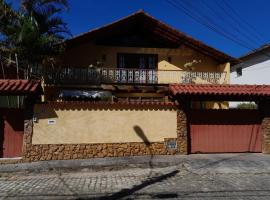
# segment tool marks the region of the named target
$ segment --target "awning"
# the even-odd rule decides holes
[[[230,84],[226,85],[210,84],[173,84],[169,86],[169,90],[171,94],[175,96],[198,100],[217,100],[246,101],[253,100],[270,99],[270,85],[238,85]]]
[[[41,93],[42,91],[40,80],[32,80],[14,79],[0,79],[0,95],[25,95]]]

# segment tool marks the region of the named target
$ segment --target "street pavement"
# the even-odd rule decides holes
[[[143,167],[134,166],[115,169],[111,169],[105,168],[95,169],[87,167],[76,170],[62,170],[61,168],[48,171],[22,171],[3,173],[0,174],[0,199],[204,199],[263,199],[270,199],[270,155],[256,154],[215,154],[211,155],[192,155],[187,157],[177,164],[168,166],[153,166],[150,159],[148,165]]]

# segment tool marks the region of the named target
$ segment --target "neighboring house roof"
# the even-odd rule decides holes
[[[77,36],[65,41],[68,46],[76,45],[94,40],[100,37],[110,36],[112,37],[117,34],[126,33],[132,28],[136,31],[152,34],[153,38],[157,38],[161,41],[165,41],[175,45],[180,46],[183,44],[201,52],[202,53],[209,56],[213,58],[219,62],[230,62],[237,63],[236,59],[216,49],[205,44],[200,41],[193,38],[171,27],[156,19],[142,11],[140,11],[133,14],[112,23],[90,31]]]
[[[270,60],[270,44],[266,44],[260,47],[238,58],[238,63],[233,63],[233,65],[231,67],[231,72],[235,72],[236,70],[236,69],[240,68],[245,69],[243,68],[253,67],[253,66]],[[267,63],[266,65],[268,65]]]
[[[38,80],[34,80],[10,79],[0,79],[0,95],[25,95],[32,94],[41,93],[42,90],[40,81]]]
[[[252,51],[247,53],[248,54],[245,54],[238,58],[240,62],[248,59],[254,56],[260,55],[264,55],[269,57],[270,60],[269,50],[270,52],[270,44],[266,44]]]
[[[174,95],[176,95],[186,97],[196,97],[202,99],[205,97],[209,97],[215,99],[213,98],[217,98],[215,100],[220,98],[225,99],[236,99],[245,100],[252,99],[265,98],[269,98],[270,96],[270,85],[229,85],[207,84],[173,84],[169,86],[169,88],[170,92]]]

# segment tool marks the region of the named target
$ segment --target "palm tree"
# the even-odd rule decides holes
[[[19,10],[14,10],[11,5],[6,3],[4,0],[0,0],[0,13],[4,13],[0,17],[0,45],[6,49],[9,49],[10,53],[17,53],[20,60],[24,62],[24,65],[29,66],[40,64],[44,60],[53,60],[47,58],[52,58],[63,50],[61,43],[65,37],[70,35],[67,25],[60,16],[60,14],[68,9],[68,4],[67,0],[21,0],[21,5]]]
[[[69,32],[66,25],[58,14],[68,9],[68,4],[67,0],[22,0],[21,7],[22,11],[24,15],[30,17],[30,18],[37,26],[40,33],[40,34],[44,34],[53,36],[57,38],[62,39],[64,38],[62,34],[62,33],[69,34]]]

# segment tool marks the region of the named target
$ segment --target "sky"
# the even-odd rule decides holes
[[[172,5],[165,0],[69,0],[70,6],[70,10],[62,15],[64,19],[68,24],[69,29],[74,36],[113,22],[133,13],[141,9],[155,18],[207,44],[234,57],[238,57],[251,51],[267,43],[270,43],[270,29],[268,24],[270,17],[270,0],[188,0],[172,0],[175,6]],[[182,9],[179,9],[181,1],[186,1],[189,9],[188,14],[184,13]],[[211,28],[207,27],[201,23],[205,24],[210,22],[212,23]],[[14,0],[14,4],[18,4],[19,0]],[[194,20],[194,15],[198,21],[199,15],[199,22]],[[231,39],[224,38],[224,31],[226,36]],[[228,5],[233,8],[225,7]],[[217,32],[213,31],[214,28]]]

